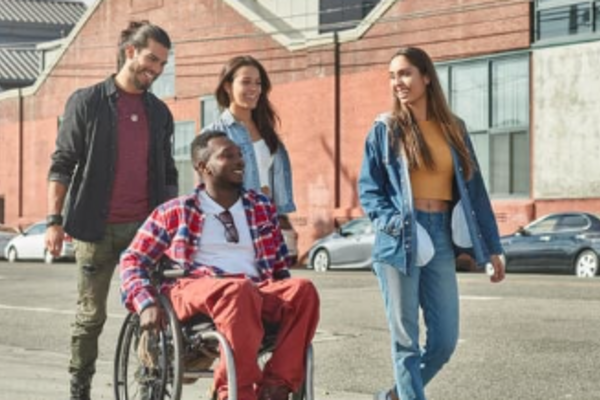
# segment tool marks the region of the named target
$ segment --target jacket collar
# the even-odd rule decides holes
[[[235,124],[239,124],[239,123],[235,118],[229,109],[226,109],[222,112],[221,117],[221,121],[228,127]]]

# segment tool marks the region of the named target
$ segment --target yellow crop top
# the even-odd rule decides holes
[[[421,121],[417,123],[430,151],[435,165],[434,169],[430,169],[426,167],[410,171],[410,176],[413,198],[420,199],[452,200],[453,175],[454,173],[452,156],[449,145],[446,140],[439,124],[434,121]]]

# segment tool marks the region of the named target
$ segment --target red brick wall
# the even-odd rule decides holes
[[[8,223],[29,222],[45,216],[45,179],[56,135],[57,119],[62,113],[66,99],[77,88],[97,82],[116,70],[116,46],[119,30],[131,19],[148,19],[167,29],[174,43],[176,55],[176,98],[167,100],[176,120],[194,120],[199,127],[199,97],[213,92],[221,65],[231,56],[242,53],[252,54],[263,62],[269,72],[274,85],[272,100],[282,119],[281,134],[291,154],[298,212],[292,217],[300,233],[300,251],[306,251],[312,240],[333,229],[333,218],[346,219],[361,213],[356,194],[356,182],[365,136],[375,116],[389,107],[389,96],[386,72],[390,57],[400,45],[421,45],[437,59],[453,59],[529,47],[528,2],[476,0],[407,0],[397,2],[360,40],[341,44],[341,158],[339,207],[335,208],[334,113],[333,45],[290,52],[255,27],[222,1],[200,0],[165,0],[139,1],[103,0],[36,95],[25,99],[23,182],[23,214],[19,215],[17,197],[19,172],[15,161],[18,147],[18,124],[15,100],[0,100],[0,195],[6,195],[6,214]]]
[[[19,103],[17,99],[11,99],[0,102],[0,196],[4,196],[5,204],[5,208],[4,212],[5,222],[11,222],[11,217],[14,218],[19,211],[17,202],[19,193],[19,127],[16,122],[19,114]]]

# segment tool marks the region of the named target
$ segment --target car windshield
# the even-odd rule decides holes
[[[31,226],[27,229],[25,233],[28,235],[32,235],[41,234],[45,233],[45,224],[43,223],[39,223]]]

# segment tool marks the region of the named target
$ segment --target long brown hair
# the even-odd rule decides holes
[[[427,76],[431,82],[426,86],[427,106],[427,117],[438,122],[447,141],[457,152],[463,169],[465,178],[470,178],[475,168],[469,153],[462,130],[457,119],[453,114],[446,101],[436,72],[432,61],[428,54],[420,48],[412,47],[406,47],[398,50],[394,55],[391,60],[403,55],[413,66],[417,68],[422,76]],[[392,114],[393,122],[399,130],[401,142],[409,164],[409,168],[413,169],[425,167],[432,169],[435,165],[430,151],[409,108],[402,104],[396,96],[394,96]]]
[[[235,74],[240,67],[249,66],[256,68],[259,73],[261,81],[261,93],[256,106],[251,113],[252,119],[256,125],[261,136],[269,148],[271,154],[275,153],[279,145],[280,140],[275,127],[281,122],[268,98],[272,86],[266,70],[259,61],[249,55],[232,57],[224,66],[221,71],[218,84],[215,92],[215,96],[221,109],[225,109],[229,107],[231,100],[225,88],[226,83],[233,83]]]

